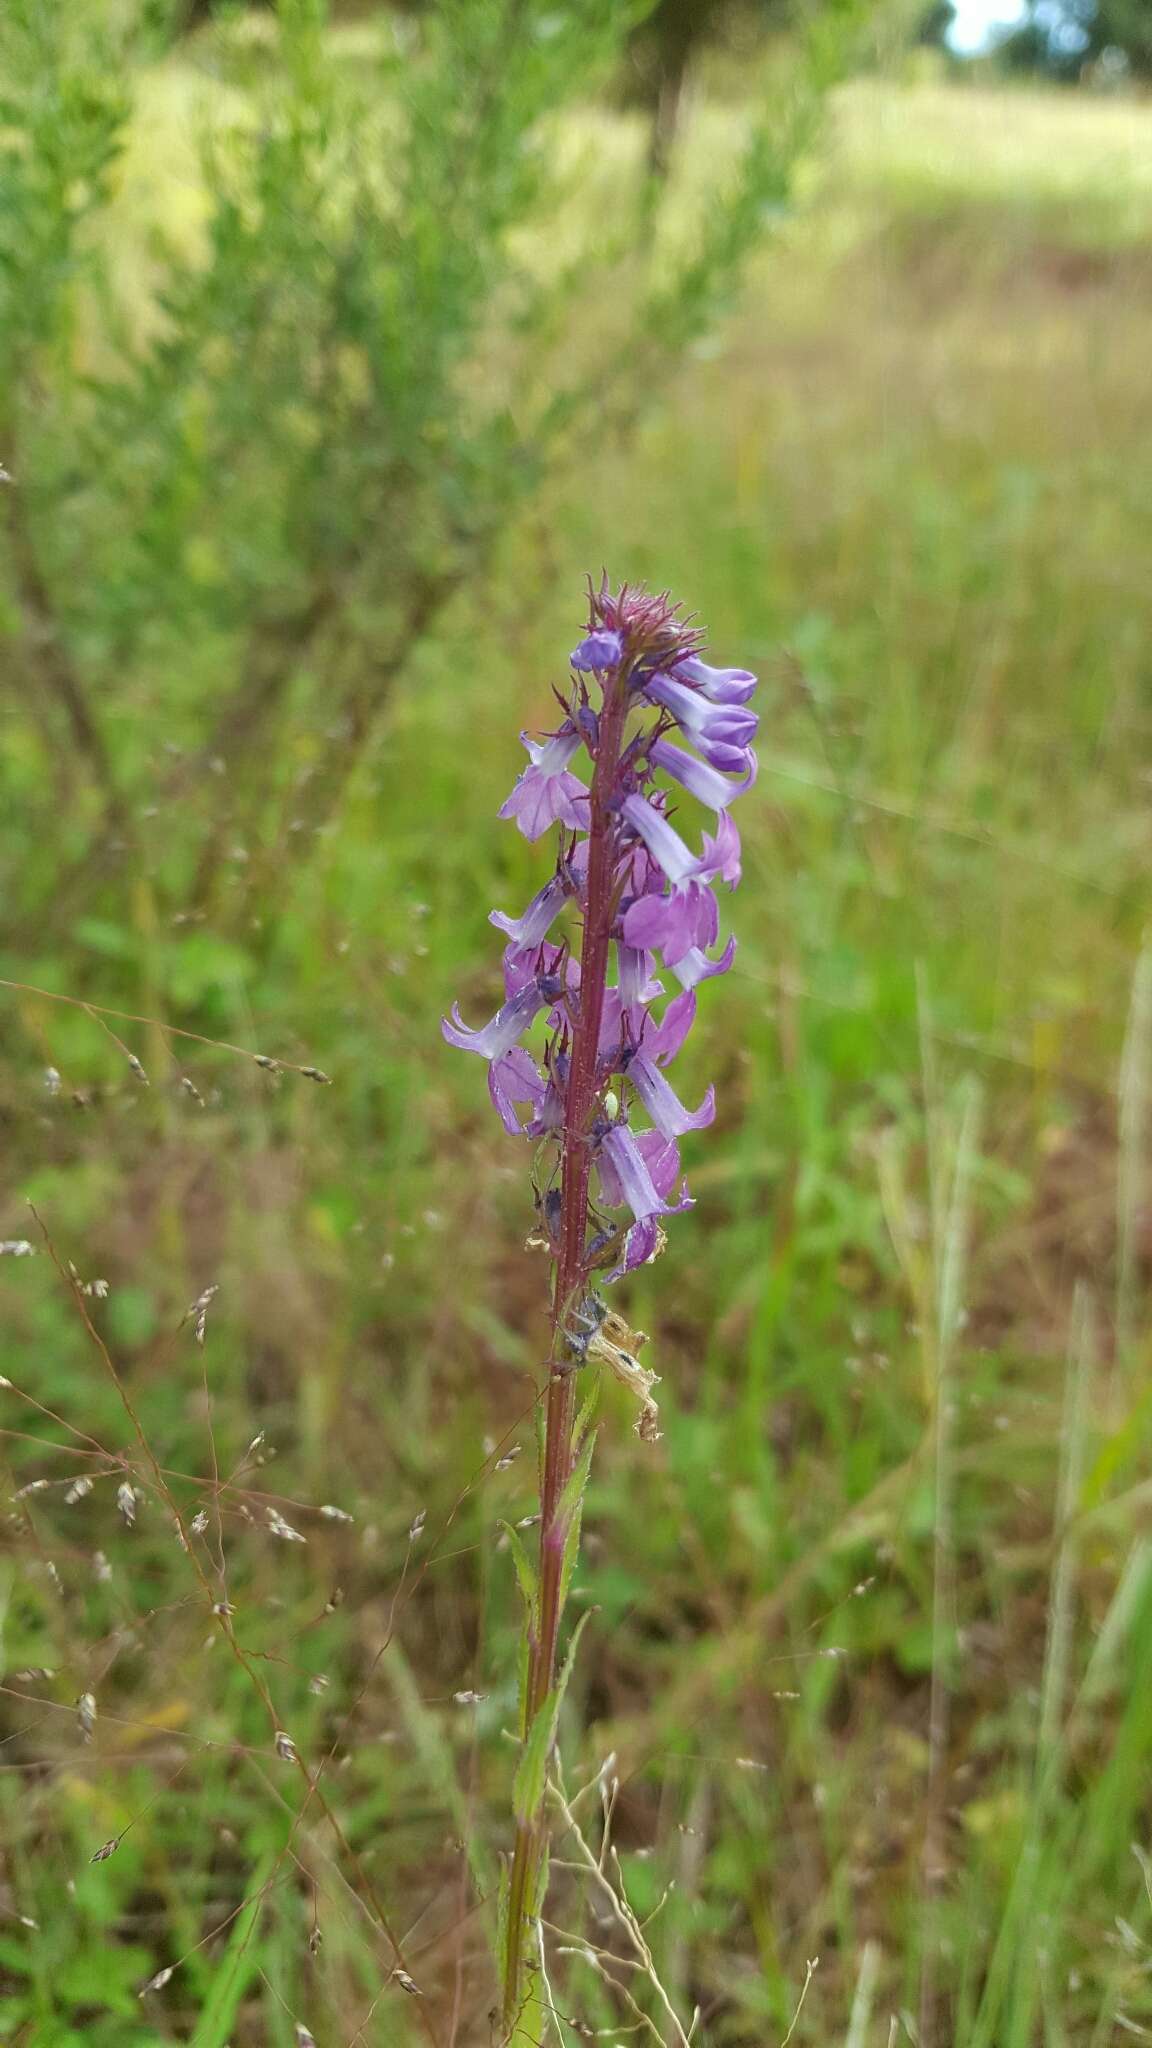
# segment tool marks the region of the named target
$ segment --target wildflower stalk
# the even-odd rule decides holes
[[[628,705],[628,674],[621,667],[602,713],[595,769],[591,787],[587,893],[581,951],[580,1006],[574,1030],[562,1135],[560,1253],[554,1261],[548,1391],[542,1473],[538,1621],[531,1645],[523,1721],[525,1736],[555,1684],[558,1640],[563,1608],[563,1571],[569,1514],[559,1514],[561,1499],[571,1473],[576,1380],[565,1337],[569,1316],[587,1281],[588,1198],[591,1158],[587,1135],[599,1100],[598,1055],[613,913],[613,824],[607,804],[615,783]],[[547,1846],[547,1819],[543,1807],[532,1820],[518,1822],[509,1883],[503,1998],[504,2029],[513,2028],[520,2009],[531,1902],[536,1896]]]
[[[547,1769],[571,1649],[558,1672],[558,1645],[591,1444],[576,1442],[576,1377],[581,1365],[606,1365],[637,1399],[636,1434],[649,1445],[660,1437],[653,1375],[634,1356],[642,1341],[609,1309],[601,1291],[663,1250],[662,1220],[692,1205],[680,1175],[678,1139],[714,1120],[715,1090],[694,1110],[682,1103],[665,1074],[695,1022],[698,987],[730,969],[735,942],[713,953],[720,932],[715,884],[737,885],[741,847],[728,807],[754,783],[756,714],[747,709],[756,678],[745,670],[714,668],[700,658],[701,636],[666,593],[611,589],[606,579],[589,593],[588,633],[570,657],[571,684],[556,694],[564,715],[558,729],[541,741],[523,736],[530,760],[500,812],[533,841],[559,827],[554,873],[518,918],[493,910],[491,920],[505,935],[505,1001],[488,1024],[472,1030],[455,1008],[441,1026],[447,1043],[485,1059],[492,1103],[506,1130],[553,1149],[553,1172],[537,1197],[543,1237],[552,1258],[551,1328],[540,1483],[539,1573],[518,1561],[528,1612],[520,1761],[514,1791],[516,1833],[505,1898],[502,1968],[503,2039],[526,2039],[532,1995],[528,1981],[548,1868]],[[670,822],[682,792],[716,813],[716,828],[696,854]],[[572,904],[583,918],[579,961],[549,934]],[[631,1210],[631,1224],[608,1229],[603,1210]],[[590,786],[572,768],[583,749],[593,766]],[[680,987],[657,1012],[667,992],[663,971]],[[618,974],[608,983],[613,947]]]

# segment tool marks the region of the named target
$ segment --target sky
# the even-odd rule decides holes
[[[1025,11],[1023,0],[955,0],[956,20],[950,40],[954,48],[966,52],[974,52],[983,48],[995,30],[1019,20]]]

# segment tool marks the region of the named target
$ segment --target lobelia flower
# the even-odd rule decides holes
[[[682,731],[698,745],[706,760],[719,770],[744,770],[748,763],[748,751],[757,729],[758,718],[741,703],[715,703],[688,683],[659,672],[646,680],[645,695],[671,713]]]
[[[743,669],[713,667],[701,657],[702,637],[668,596],[626,586],[614,593],[605,582],[589,592],[588,626],[572,654],[562,724],[543,740],[522,736],[530,760],[499,812],[532,841],[557,827],[554,870],[518,918],[494,909],[490,920],[504,935],[505,1002],[488,1023],[472,1031],[455,1008],[442,1027],[448,1043],[488,1060],[490,1097],[506,1131],[555,1143],[562,1163],[578,1146],[594,1168],[600,1206],[630,1212],[623,1258],[609,1279],[654,1255],[663,1242],[658,1220],[685,1207],[676,1140],[713,1122],[717,1098],[711,1085],[696,1109],[684,1104],[664,1072],[692,1030],[699,986],[731,969],[735,940],[713,952],[720,935],[716,886],[740,879],[740,842],[729,807],[756,782],[756,714],[748,707],[757,679]],[[582,1269],[565,1277],[566,1291],[586,1285],[598,1217],[591,1205],[563,1241]],[[573,910],[583,935],[580,960],[556,940],[559,921]],[[676,799],[704,805],[714,831],[671,816]],[[672,974],[674,992],[668,1000],[660,969]]]
[[[532,842],[552,825],[558,822],[576,830],[588,825],[588,795],[586,787],[566,766],[582,745],[581,733],[568,725],[544,744],[522,737],[531,763],[523,772],[497,815],[502,819],[515,818],[521,832]]]
[[[691,794],[715,810],[721,811],[752,786],[756,778],[756,757],[750,753],[749,764],[740,779],[732,780],[711,766],[685,751],[662,740],[655,740],[648,751],[652,764],[681,783]]]
[[[601,1139],[597,1165],[602,1194],[609,1206],[627,1205],[639,1224],[655,1216],[670,1214],[690,1205],[686,1190],[676,1204],[666,1203],[653,1175],[653,1168],[659,1166],[666,1193],[671,1191],[668,1181],[679,1176],[679,1160],[674,1147],[661,1138],[659,1148],[642,1142],[657,1134],[643,1133],[638,1139],[625,1124],[617,1122],[608,1126]]]
[[[610,629],[597,629],[590,632],[570,656],[570,666],[577,672],[605,671],[618,666],[624,655],[624,640],[620,632]]]

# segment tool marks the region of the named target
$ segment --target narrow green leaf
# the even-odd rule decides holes
[[[559,1689],[554,1689],[547,1696],[536,1713],[515,1776],[513,1790],[513,1805],[516,1818],[525,1825],[531,1825],[537,1818],[542,1807],[548,1757],[554,1739],[560,1700]]]
[[[234,1921],[228,1945],[215,1973],[193,2037],[194,2048],[226,2048],[241,2004],[257,1975],[261,1951],[251,1938],[265,1900],[265,1887],[274,1867],[274,1859],[268,1857],[253,1874],[249,1901]]]
[[[588,1479],[596,1438],[596,1431],[589,1431],[572,1472],[561,1494],[556,1511],[556,1519],[561,1522],[581,1506]]]
[[[572,1441],[577,1450],[582,1448],[599,1395],[600,1374],[597,1372],[592,1375],[588,1391],[578,1413],[574,1427]]]
[[[521,1632],[517,1665],[518,1677],[519,1729],[521,1742],[527,1739],[527,1719],[531,1661],[531,1643],[529,1630],[526,1625]]]
[[[499,1526],[507,1537],[521,1594],[524,1601],[530,1626],[535,1626],[538,1581],[536,1572],[518,1532],[507,1521],[501,1521]]]
[[[566,1604],[578,1559],[582,1527],[583,1493],[573,1506],[565,1529],[559,1595],[559,1604],[561,1613]]]
[[[530,1825],[538,1818],[543,1802],[548,1760],[554,1743],[561,1704],[571,1673],[579,1640],[590,1615],[586,1613],[580,1619],[572,1635],[557,1684],[542,1703],[533,1721],[514,1780],[513,1801],[515,1816],[526,1825]]]
[[[510,1894],[511,1860],[507,1855],[501,1857],[498,1881],[497,1902],[497,1931],[496,1954],[503,1959],[507,1954],[507,1946]]]
[[[557,1716],[571,1676],[579,1643],[584,1630],[596,1609],[589,1609],[581,1616],[574,1629],[564,1658],[557,1687]]]

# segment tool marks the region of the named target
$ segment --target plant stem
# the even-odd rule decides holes
[[[555,1682],[568,1516],[557,1511],[572,1468],[575,1381],[564,1330],[587,1276],[587,1236],[590,1157],[587,1136],[599,1098],[597,1063],[613,913],[614,825],[608,804],[616,778],[628,707],[629,671],[623,664],[616,672],[601,714],[590,800],[589,848],[578,1011],[573,1033],[563,1130],[559,1250],[554,1267],[545,1438],[540,1493],[540,1563],[536,1626],[531,1645],[521,1731],[525,1738]],[[532,1821],[518,1822],[510,1875],[503,1989],[503,2035],[509,2040],[524,2003],[524,1978],[534,1904],[547,1847],[548,1825],[543,1809]]]

